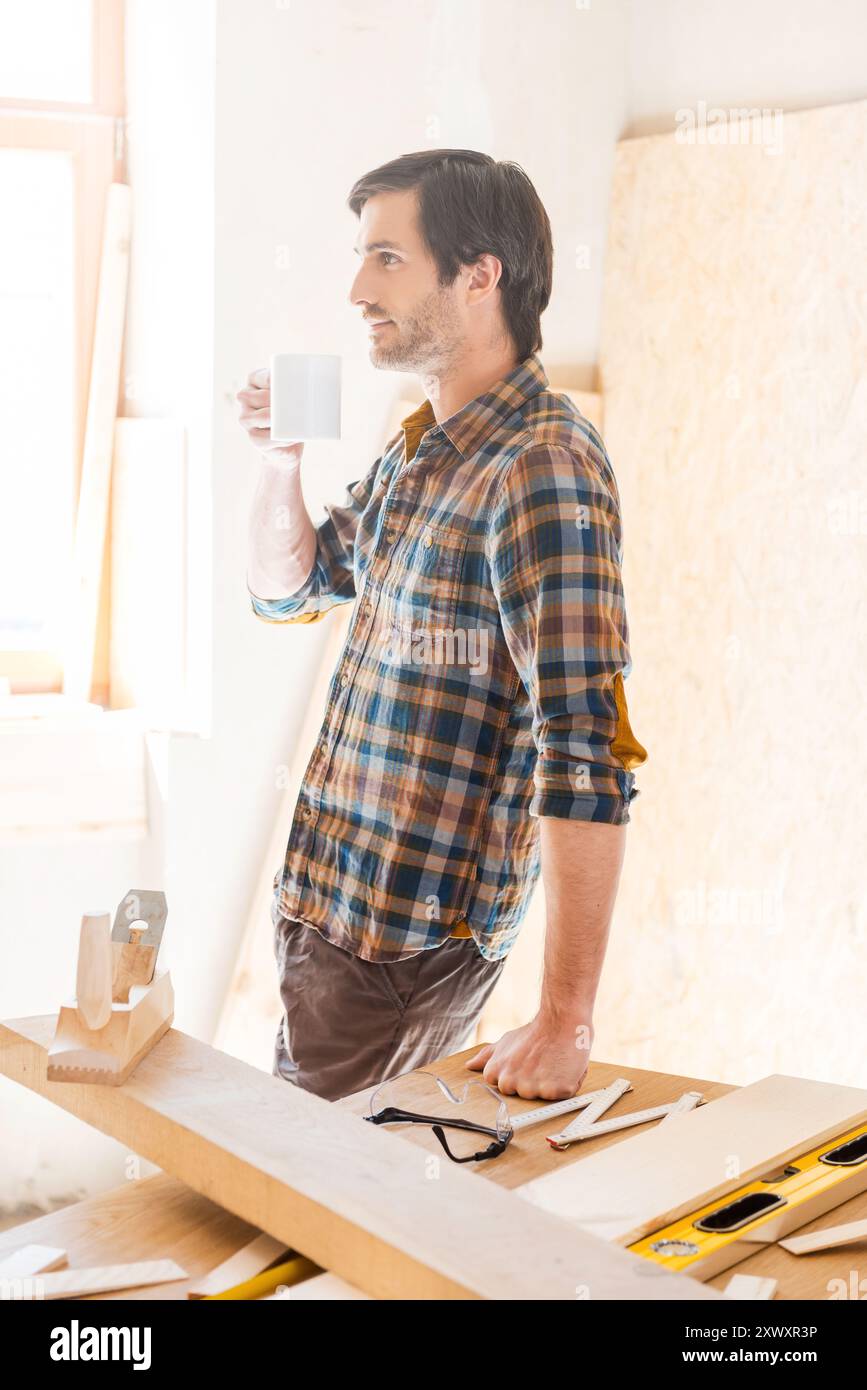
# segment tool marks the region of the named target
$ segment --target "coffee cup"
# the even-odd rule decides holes
[[[341,358],[337,355],[280,353],[272,355],[270,362],[270,438],[276,442],[286,442],[340,438],[341,410]]]

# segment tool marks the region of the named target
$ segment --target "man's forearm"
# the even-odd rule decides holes
[[[248,588],[260,599],[276,599],[288,597],[302,587],[313,569],[316,553],[315,528],[305,505],[301,488],[300,467],[287,467],[285,463],[273,464],[266,459],[262,463],[250,515],[247,576]]]
[[[625,849],[626,826],[540,816],[541,867],[546,901],[546,929],[540,1015],[560,1028],[590,1023],[602,968]]]

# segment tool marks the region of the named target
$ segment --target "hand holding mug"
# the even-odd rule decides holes
[[[246,431],[251,442],[267,461],[289,468],[296,468],[300,465],[304,446],[303,441],[274,441],[271,436],[271,373],[269,368],[260,368],[250,373],[246,386],[235,395],[239,406],[239,422]]]

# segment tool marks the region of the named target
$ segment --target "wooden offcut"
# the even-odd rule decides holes
[[[190,1299],[212,1297],[222,1293],[262,1272],[288,1251],[286,1243],[261,1232],[257,1237],[220,1264],[206,1276],[190,1285],[186,1293]]]
[[[31,1277],[46,1272],[56,1270],[67,1264],[68,1260],[67,1252],[59,1247],[51,1247],[38,1244],[28,1244],[0,1258],[0,1281],[7,1279]]]
[[[91,1268],[61,1270],[37,1276],[34,1280],[34,1296],[42,1299],[74,1298],[124,1289],[142,1287],[186,1279],[186,1271],[171,1259],[145,1261]]]
[[[780,1246],[793,1254],[800,1255],[823,1250],[837,1246],[861,1243],[867,1244],[867,1220],[859,1220],[786,1238],[779,1242]]]

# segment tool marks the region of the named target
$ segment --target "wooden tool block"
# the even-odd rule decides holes
[[[113,1004],[110,1018],[105,1027],[97,1031],[88,1030],[80,1020],[75,1004],[62,1005],[58,1016],[56,1033],[49,1050],[47,1069],[47,1080],[119,1086],[125,1082],[146,1053],[171,1027],[174,1011],[174,994],[168,971],[157,972],[149,985],[130,987],[128,1002]]]
[[[516,1189],[524,1198],[604,1238],[627,1245],[780,1166],[808,1148],[817,1146],[867,1119],[867,1090],[782,1075],[772,1075],[687,1113],[672,1115],[664,1125],[627,1139]]]

